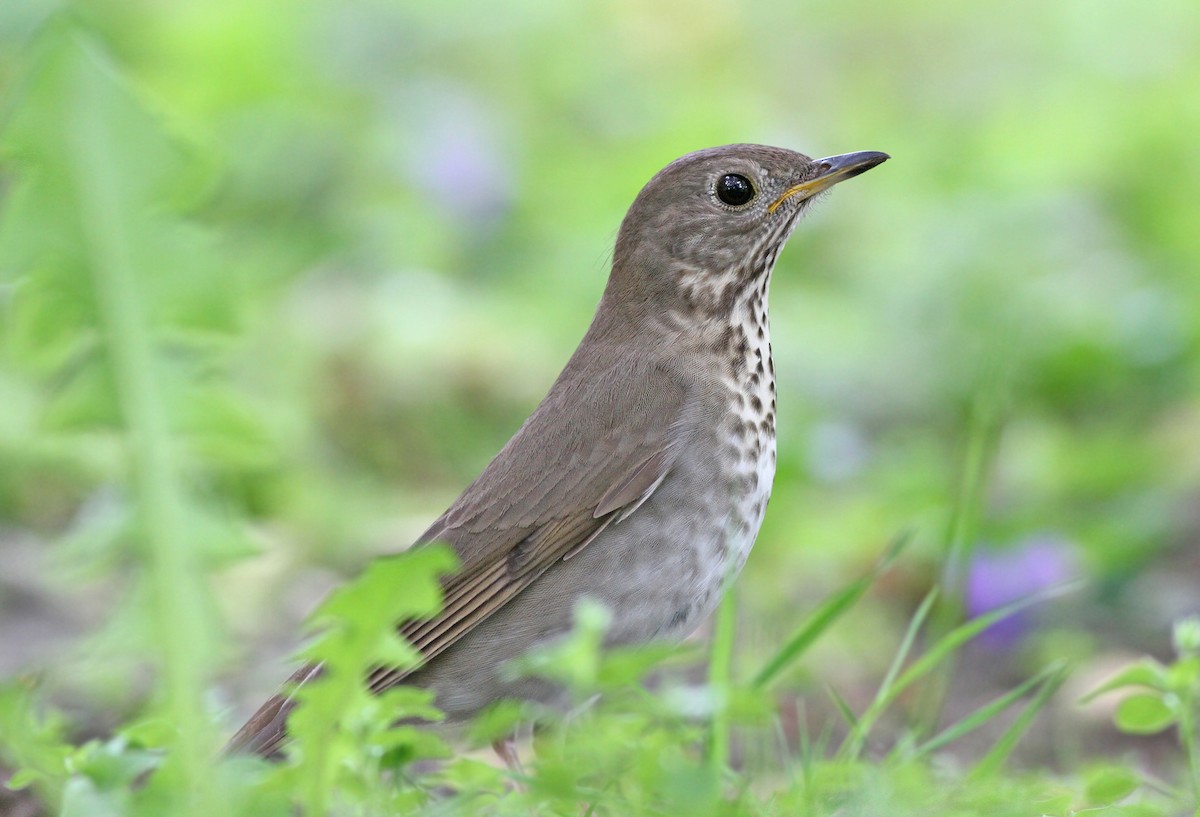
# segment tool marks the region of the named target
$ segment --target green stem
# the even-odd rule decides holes
[[[930,619],[929,639],[936,640],[959,625],[963,619],[965,587],[968,569],[978,539],[979,521],[990,462],[1000,425],[999,395],[1000,384],[994,381],[981,388],[972,402],[967,423],[966,449],[958,482],[958,492],[946,534],[940,600]],[[916,730],[918,734],[932,733],[940,719],[947,689],[954,672],[954,662],[952,657],[938,672],[929,678],[916,705]]]
[[[959,489],[948,530],[942,580],[942,597],[939,614],[935,619],[939,629],[948,630],[959,623],[962,615],[967,569],[973,554],[990,455],[998,428],[996,400],[991,394],[980,394],[973,400],[967,425],[967,445],[959,481]]]
[[[200,816],[225,813],[206,774],[209,756],[208,725],[203,713],[204,650],[199,648],[205,643],[202,571],[186,531],[185,501],[174,457],[167,411],[147,315],[137,280],[127,219],[122,214],[121,179],[113,158],[111,113],[104,108],[104,101],[112,98],[111,81],[84,45],[80,49],[78,89],[69,141],[70,176],[77,195],[81,223],[119,404],[126,424],[131,479],[143,535],[151,591],[153,624],[166,696],[167,713],[175,728],[175,757],[190,796],[189,812]]]

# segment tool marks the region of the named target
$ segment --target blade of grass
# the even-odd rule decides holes
[[[805,798],[808,808],[805,813],[814,813],[816,804],[814,799],[816,790],[815,782],[818,766],[824,763],[832,732],[832,723],[827,720],[814,740],[811,736],[806,712],[802,709],[802,716],[798,720],[800,739],[799,743],[801,776]]]
[[[1051,587],[1023,598],[959,625],[940,639],[896,681],[897,693],[927,674],[969,641],[994,624],[1022,610],[1079,589],[1082,585],[1082,581],[1072,581]]]
[[[1035,717],[1062,685],[1069,673],[1069,666],[1064,663],[1057,666],[1051,674],[1047,676],[1033,699],[1012,724],[968,774],[968,778],[976,779],[993,775],[998,772],[1032,723]]]
[[[827,685],[826,690],[840,715],[849,727],[853,730],[858,724],[858,718],[854,713],[852,709],[844,698],[832,685]]]
[[[980,390],[972,402],[967,424],[966,448],[958,482],[958,488],[946,534],[945,545],[946,549],[941,581],[943,597],[932,623],[934,627],[948,629],[961,619],[967,565],[973,554],[988,467],[1000,424],[998,402],[995,392],[999,386],[993,382],[988,388]]]
[[[854,606],[872,584],[888,570],[913,536],[907,531],[895,536],[885,552],[866,574],[855,580],[827,599],[811,612],[780,650],[760,669],[751,682],[753,688],[761,690],[766,689],[790,667],[794,665],[828,628]]]
[[[904,690],[933,671],[962,646],[992,625],[1026,608],[1064,594],[1078,588],[1082,582],[1068,582],[1031,595],[960,625],[942,637],[893,682],[883,684],[875,699],[859,719],[858,727],[847,737],[838,753],[840,757],[858,757],[872,726]]]
[[[861,717],[853,725],[838,752],[840,758],[858,758],[874,724],[890,703],[896,678],[909,655],[917,634],[924,623],[938,595],[938,588],[934,587],[926,596],[911,619],[895,656],[873,700]]]
[[[1003,375],[1001,362],[993,365],[971,403],[966,432],[966,447],[958,480],[956,496],[944,539],[944,560],[941,579],[941,600],[930,620],[930,635],[935,639],[962,622],[966,576],[978,538],[979,521],[990,463],[996,446],[1002,421],[1001,398]],[[914,732],[919,735],[930,732],[939,720],[954,667],[951,656],[941,670],[928,680],[921,692],[915,710]]]
[[[1050,665],[1015,688],[980,707],[920,745],[911,755],[912,759],[920,759],[983,726],[1021,699],[1034,687],[1050,685],[1063,674],[1066,663],[1059,661]]]
[[[787,780],[789,787],[793,788],[800,783],[800,759],[793,752],[785,729],[780,717],[774,717],[771,724],[771,736],[774,741],[773,749],[776,759],[775,768],[782,770]],[[798,704],[796,714],[798,731],[802,734],[805,730],[803,706]],[[803,745],[803,737],[800,744]]]
[[[931,589],[915,612],[907,628],[901,644],[887,673],[881,684],[876,697],[876,701],[886,700],[889,696],[900,670],[911,651],[917,635],[931,610],[939,595],[939,591],[936,587]]]

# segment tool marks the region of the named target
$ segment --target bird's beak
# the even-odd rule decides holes
[[[785,202],[799,195],[801,200],[810,198],[840,182],[865,172],[890,158],[888,154],[876,151],[853,152],[815,160],[812,165],[817,169],[817,176],[790,187],[768,207],[768,212],[772,213]]]

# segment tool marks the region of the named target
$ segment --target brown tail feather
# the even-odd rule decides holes
[[[293,694],[295,689],[318,674],[321,668],[319,664],[304,666],[290,677],[281,691],[266,701],[247,721],[228,742],[224,750],[226,754],[251,753],[267,758],[279,757],[281,746],[287,738],[287,720],[296,703]]]

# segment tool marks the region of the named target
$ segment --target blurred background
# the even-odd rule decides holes
[[[25,0],[0,4],[0,88],[4,101],[0,243],[0,675],[31,674],[89,731],[101,733],[140,707],[155,687],[145,659],[148,602],[131,520],[120,377],[106,362],[105,290],[87,270],[112,214],[87,196],[90,178],[133,213],[135,293],[149,316],[187,510],[210,589],[201,594],[219,705],[241,712],[283,678],[299,620],[334,582],[376,554],[406,547],[482,468],[540,399],[584,332],[604,285],[618,222],[643,183],[664,164],[693,149],[732,142],[774,143],[815,155],[884,149],[894,160],[835,192],[802,224],[778,263],[770,298],[779,393],[779,470],[767,521],[739,586],[740,642],[750,668],[820,599],[865,570],[901,530],[913,536],[897,567],[820,647],[791,686],[814,701],[830,683],[855,705],[872,694],[918,601],[947,572],[970,614],[1074,577],[1085,586],[997,629],[966,653],[947,708],[961,711],[1061,656],[1080,665],[1060,700],[1061,717],[1082,725],[1050,750],[1077,750],[1095,726],[1074,699],[1113,667],[1141,653],[1168,654],[1171,620],[1200,610],[1200,176],[1200,7],[1193,0],[919,3],[676,0],[493,4],[318,0]]]

